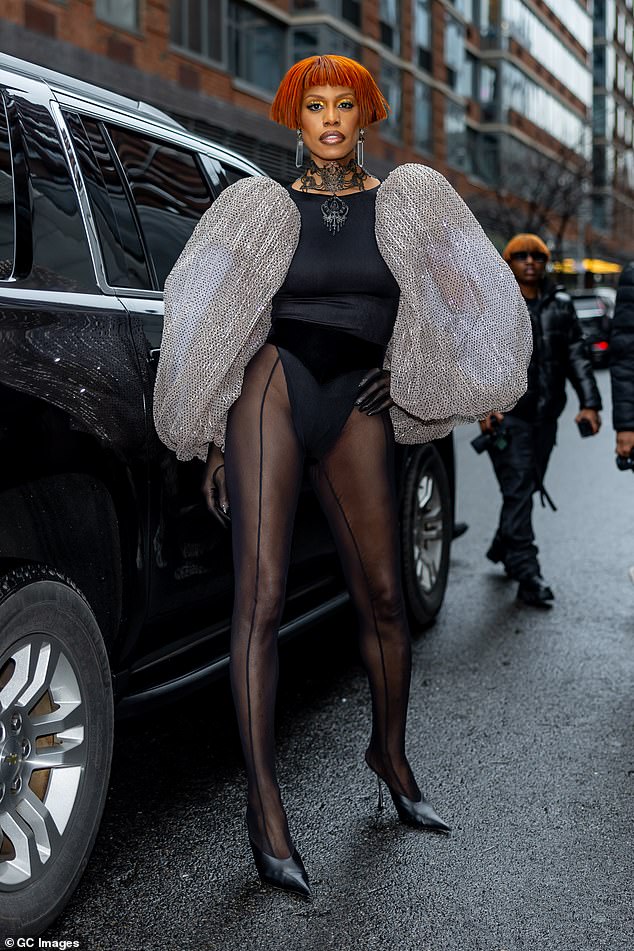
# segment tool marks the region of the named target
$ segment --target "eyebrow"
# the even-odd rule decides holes
[[[323,102],[326,97],[315,95],[310,95],[310,94],[305,97],[305,102],[312,101]],[[354,92],[347,94],[343,94],[336,97],[337,101],[347,99],[351,99],[355,98]]]

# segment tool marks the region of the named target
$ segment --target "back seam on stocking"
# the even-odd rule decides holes
[[[258,499],[258,520],[253,605],[246,654],[246,686],[249,733],[250,755],[253,761],[253,734],[250,677],[250,654],[258,599],[261,534],[263,482],[263,418],[265,401],[276,369],[280,359],[279,353],[269,374],[262,396],[259,418],[259,476]],[[265,811],[257,775],[257,771],[254,762],[253,774],[260,810],[264,838],[266,839],[269,854],[273,854],[272,844],[268,834]]]
[[[388,735],[388,702],[389,694],[385,661],[384,651],[371,592],[371,587],[361,553],[351,525],[346,514],[342,504],[324,467],[320,466],[322,473],[338,509],[343,519],[355,549],[365,583],[372,612],[373,624],[380,655],[383,681],[385,715],[384,736]],[[401,786],[399,781],[386,744],[384,752],[393,776]],[[387,437],[384,424],[384,433],[387,444]]]

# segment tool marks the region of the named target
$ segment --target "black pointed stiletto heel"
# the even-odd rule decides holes
[[[285,859],[279,859],[264,852],[249,838],[257,871],[262,883],[280,889],[296,894],[307,899],[311,899],[312,895],[307,874],[299,853],[294,849],[291,856]]]
[[[410,826],[421,829],[446,834],[452,833],[451,827],[444,822],[437,814],[429,802],[422,797],[417,801],[411,800],[394,792],[386,783],[389,792],[401,822]],[[382,785],[383,781],[377,774],[378,786],[378,810],[382,811],[384,807],[384,799]]]

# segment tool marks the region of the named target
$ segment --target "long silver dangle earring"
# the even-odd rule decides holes
[[[363,167],[364,161],[364,145],[365,131],[362,127],[359,131],[359,136],[356,147],[356,159],[358,166]]]
[[[304,163],[304,145],[303,140],[302,133],[301,129],[297,129],[296,155],[296,159],[295,163],[297,168],[301,168]]]

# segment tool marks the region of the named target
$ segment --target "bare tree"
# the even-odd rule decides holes
[[[577,228],[582,226],[583,211],[592,178],[591,160],[583,156],[584,149],[571,149],[562,145],[554,152],[545,153],[534,149],[515,150],[500,159],[496,184],[489,190],[470,197],[469,204],[485,229],[503,236],[521,232],[538,233],[552,244],[554,259],[561,258],[564,240],[573,221],[577,219]]]

